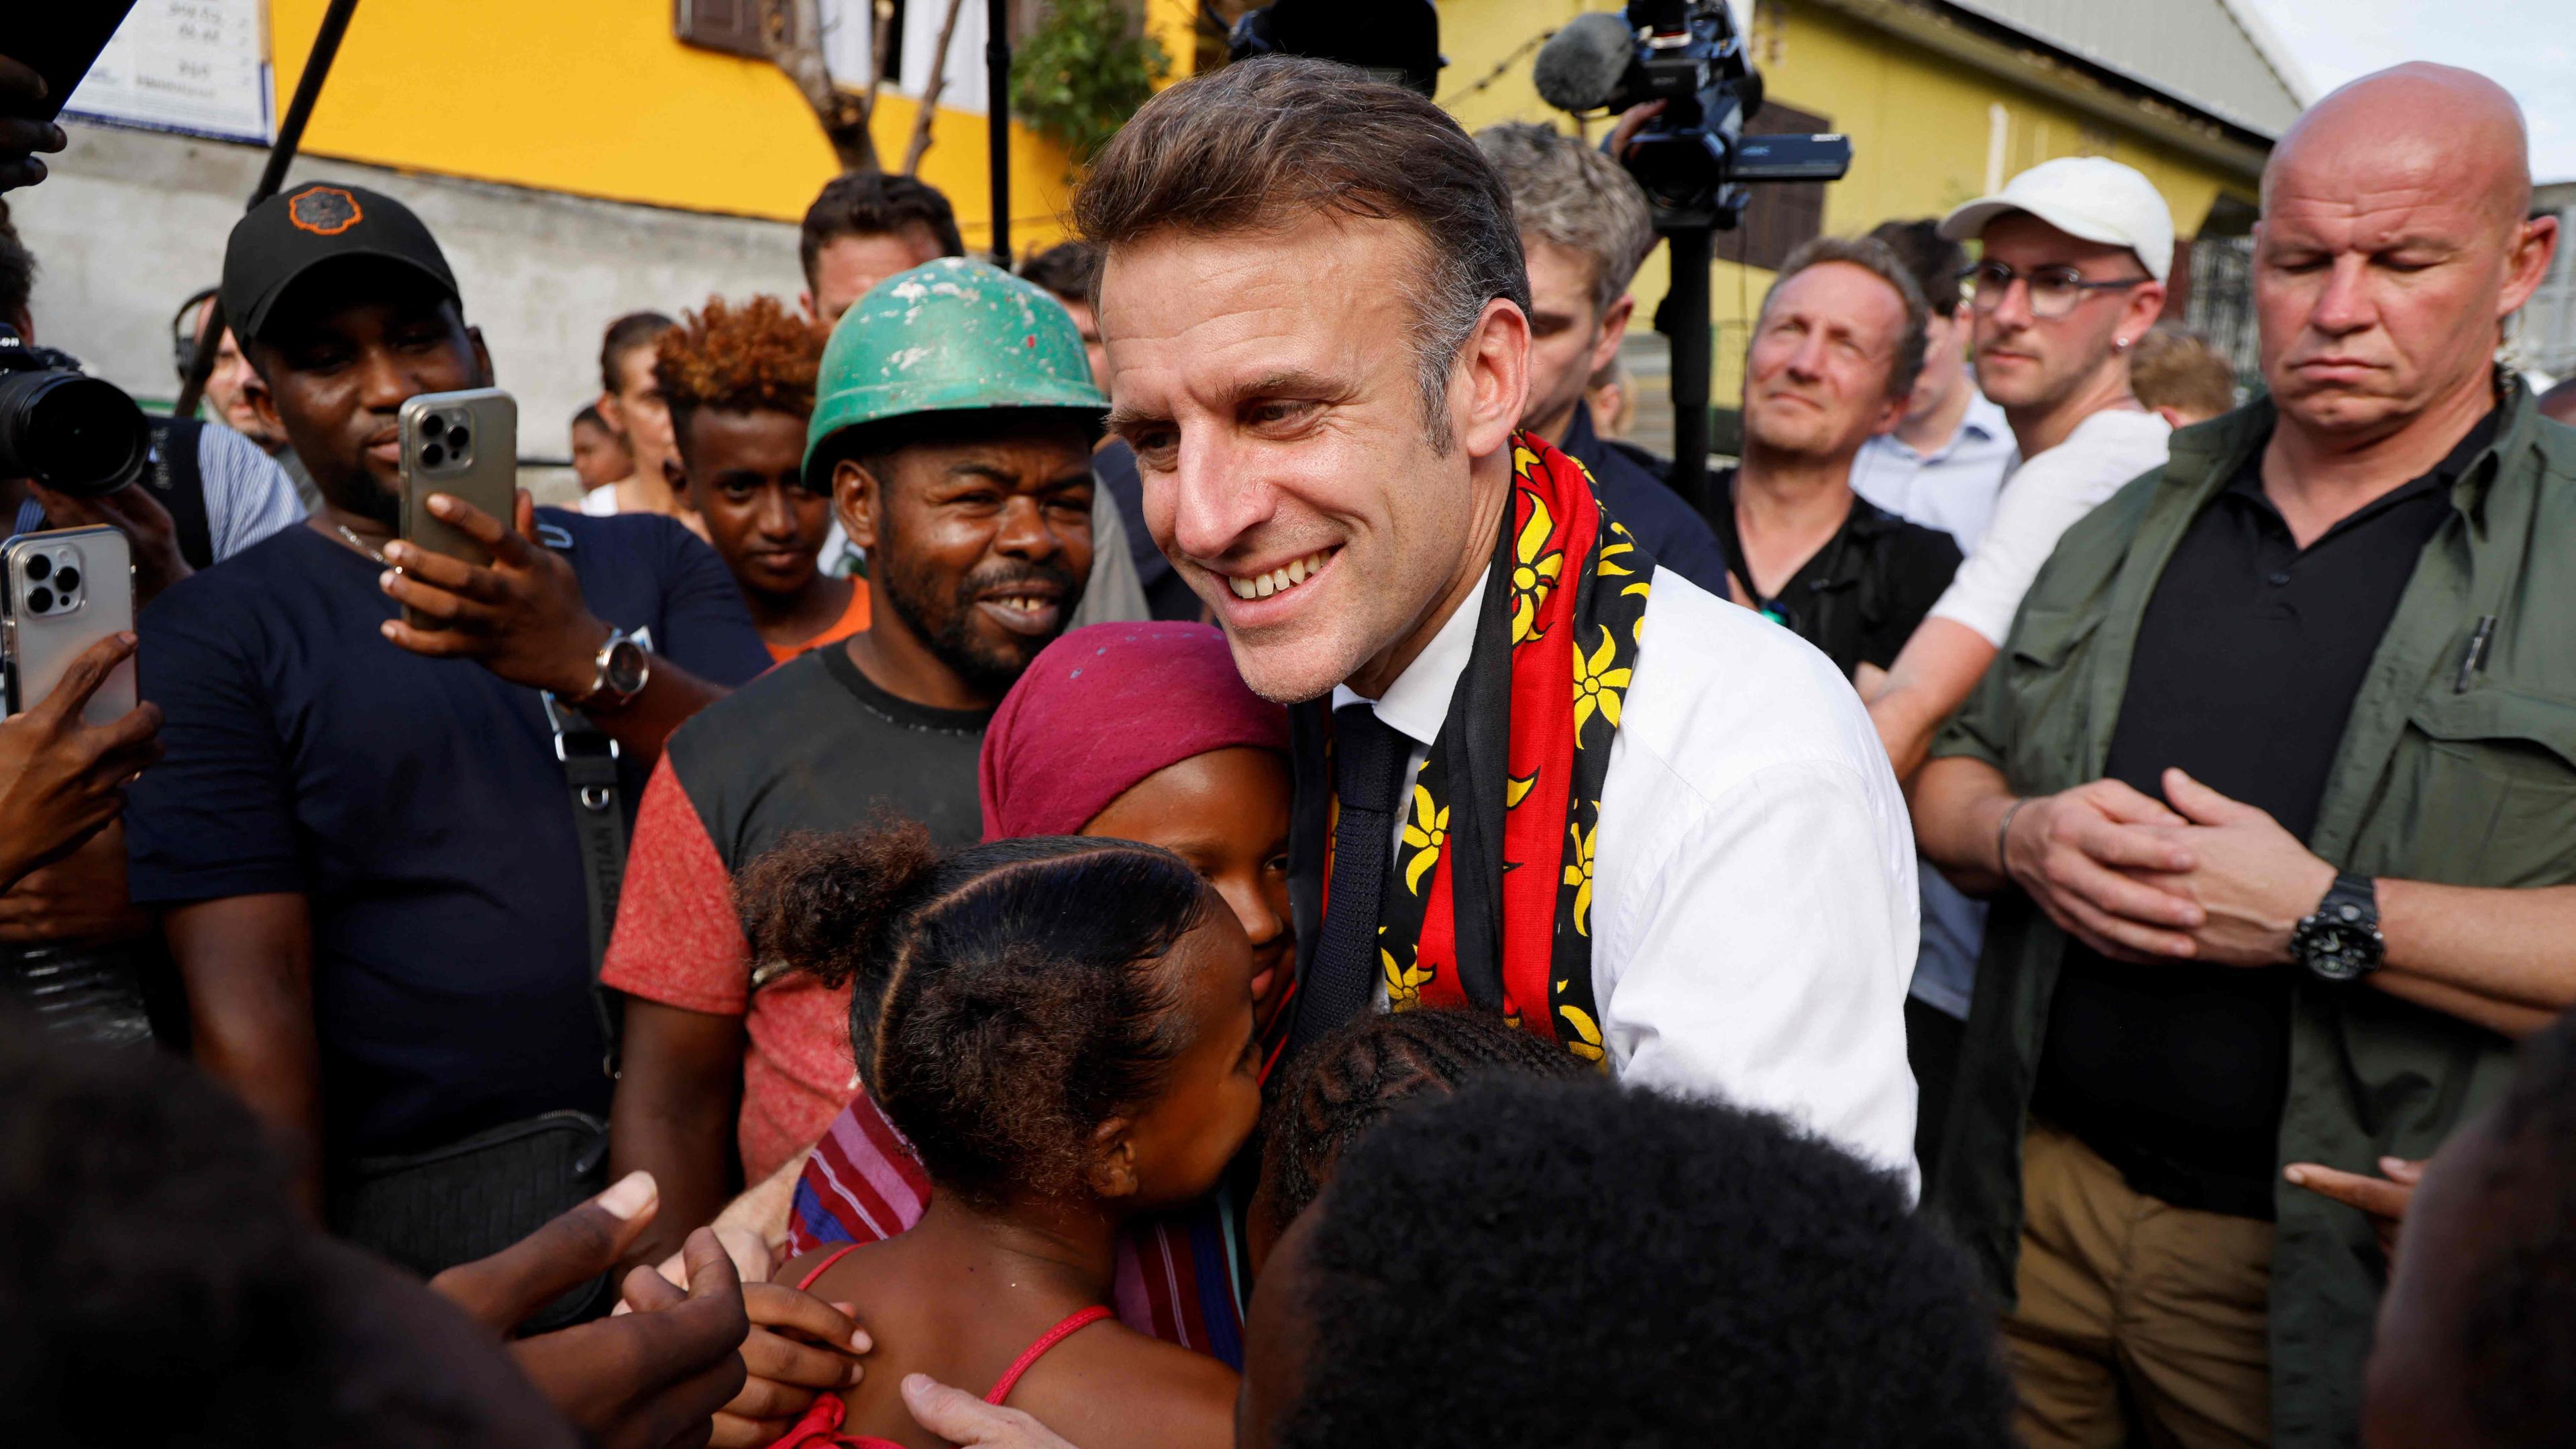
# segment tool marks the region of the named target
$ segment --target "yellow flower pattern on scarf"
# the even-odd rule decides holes
[[[1512,577],[1512,643],[1517,645],[1535,637],[1537,615],[1561,579],[1565,561],[1562,549],[1552,550],[1545,548],[1556,525],[1545,502],[1534,491],[1523,487],[1517,492],[1529,501],[1531,514],[1515,538]]]
[[[1575,1006],[1559,1005],[1558,1013],[1571,1030],[1572,1036],[1563,1042],[1569,1052],[1579,1059],[1597,1064],[1606,1061],[1601,1029],[1590,1015]]]
[[[1604,626],[1600,646],[1588,660],[1584,655],[1580,643],[1574,644],[1574,694],[1573,705],[1575,728],[1579,748],[1583,729],[1597,711],[1614,730],[1619,726],[1621,715],[1621,691],[1628,687],[1632,672],[1628,667],[1612,667],[1617,650],[1616,641]]]
[[[1420,965],[1400,965],[1392,952],[1381,947],[1382,967],[1388,992],[1389,1010],[1398,1012],[1416,1009],[1419,1005],[1421,987],[1433,979],[1434,971]]]
[[[1408,892],[1419,896],[1422,891],[1422,881],[1439,859],[1445,844],[1451,812],[1447,807],[1438,806],[1427,788],[1417,782],[1414,789],[1414,812],[1401,834],[1402,845],[1411,853],[1405,864],[1405,879]]]
[[[1594,801],[1592,807],[1596,822],[1589,833],[1578,823],[1568,825],[1575,859],[1564,867],[1563,884],[1577,887],[1572,922],[1578,934],[1588,935],[1588,911],[1592,896],[1594,852],[1598,829],[1597,820],[1598,802]]]

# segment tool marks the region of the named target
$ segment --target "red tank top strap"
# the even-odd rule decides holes
[[[828,1254],[822,1261],[809,1271],[796,1286],[799,1291],[809,1291],[816,1280],[844,1257],[861,1245],[856,1243],[849,1243]]]
[[[1096,1305],[1072,1314],[1053,1327],[1028,1347],[1009,1368],[986,1397],[988,1404],[1003,1406],[1020,1378],[1053,1348],[1080,1329],[1115,1316],[1109,1308]]]

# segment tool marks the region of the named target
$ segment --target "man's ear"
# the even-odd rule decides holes
[[[1502,450],[1517,427],[1528,396],[1530,325],[1522,308],[1505,298],[1488,300],[1460,355],[1459,364],[1464,373],[1452,393],[1453,425],[1470,458],[1481,458]]]
[[[1105,1200],[1115,1200],[1135,1196],[1141,1189],[1132,1141],[1128,1134],[1133,1124],[1125,1117],[1113,1117],[1102,1122],[1093,1132],[1085,1175],[1086,1184],[1094,1195]]]
[[[667,456],[660,463],[663,478],[667,485],[680,500],[694,509],[694,501],[690,493],[690,484],[686,471],[677,457]]]
[[[495,374],[488,349],[479,326],[468,326],[467,333],[475,361],[476,386],[489,388],[494,385]]]
[[[1635,298],[1624,294],[1614,300],[1602,315],[1597,339],[1587,363],[1587,377],[1596,374],[1616,357],[1635,310]]]
[[[835,514],[850,542],[864,554],[872,554],[877,546],[882,523],[885,489],[875,474],[857,460],[845,458],[835,463],[831,478],[831,492]]]
[[[823,330],[813,291],[809,288],[798,292],[798,305],[807,322],[817,331]]]
[[[242,345],[245,358],[251,363],[251,375],[242,395],[251,406],[262,428],[274,436],[292,440],[278,408],[274,391],[268,384],[256,345],[245,341]]]
[[[2167,293],[2166,284],[2150,281],[2131,290],[2127,306],[2115,335],[2126,340],[2132,349],[2156,323],[2161,314]]]

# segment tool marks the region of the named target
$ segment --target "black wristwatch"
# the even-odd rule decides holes
[[[592,688],[572,703],[587,712],[606,713],[626,707],[645,689],[650,673],[650,653],[639,641],[622,630],[614,630],[595,655]]]
[[[2380,931],[2374,880],[2364,876],[2340,873],[2314,913],[2298,922],[2289,941],[2292,959],[2323,981],[2354,982],[2379,969],[2384,960],[2384,940]]]

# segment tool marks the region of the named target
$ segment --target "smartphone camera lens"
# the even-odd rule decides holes
[[[420,458],[425,467],[436,468],[446,460],[446,449],[437,443],[428,443],[421,449]]]
[[[56,588],[67,598],[79,588],[80,576],[77,570],[67,566],[58,571],[54,580]]]
[[[52,590],[41,586],[31,589],[27,597],[28,606],[32,612],[40,614],[51,611],[55,601],[55,596]]]
[[[32,581],[42,581],[50,575],[52,568],[51,559],[46,555],[39,553],[29,555],[24,570],[27,578]]]
[[[447,442],[451,450],[461,457],[469,447],[471,439],[468,429],[460,423],[452,427],[447,434]]]

